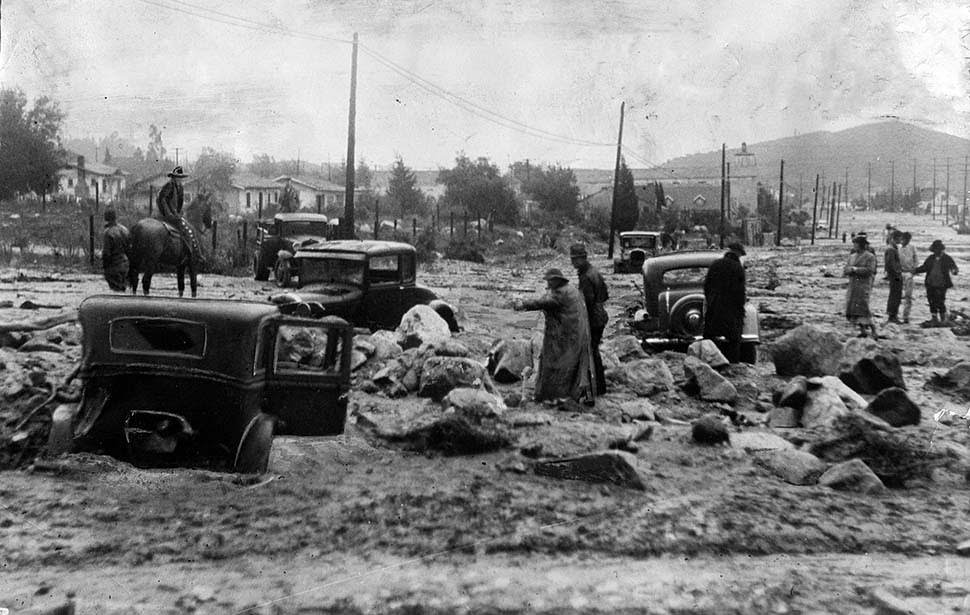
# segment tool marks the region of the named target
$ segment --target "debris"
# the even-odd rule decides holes
[[[10,332],[36,331],[49,329],[61,324],[77,321],[77,310],[72,309],[64,313],[46,318],[28,322],[18,322],[0,323],[0,333]]]
[[[489,351],[487,365],[488,372],[494,377],[496,382],[503,383],[511,383],[519,381],[522,377],[523,372],[533,366],[533,348],[530,340],[514,339],[501,339],[495,341]]]
[[[790,450],[795,448],[791,442],[777,435],[767,431],[755,431],[753,430],[734,433],[730,437],[730,443],[732,447],[749,451]]]
[[[900,362],[896,355],[880,346],[877,342],[869,338],[851,338],[845,345],[839,369],[839,378],[858,393],[875,394],[886,388],[892,387],[905,388]]]
[[[442,343],[446,340],[451,338],[451,332],[447,322],[431,307],[424,305],[416,305],[407,311],[402,318],[400,323],[396,330],[399,345],[404,349],[416,348],[426,344],[436,345]]]
[[[684,370],[688,387],[697,389],[700,398],[706,401],[721,401],[731,403],[736,402],[738,395],[737,390],[731,382],[717,372],[709,365],[695,356],[687,356],[684,361]]]
[[[430,397],[436,401],[442,400],[448,392],[457,387],[481,387],[490,392],[496,392],[495,388],[483,365],[469,358],[435,356],[425,360],[421,368],[419,381],[418,394],[423,397]]]
[[[826,470],[829,465],[808,452],[790,449],[777,449],[760,453],[755,456],[756,461],[787,482],[794,485],[813,485],[817,483],[819,478]]]
[[[776,391],[777,395],[775,402],[776,406],[786,406],[793,409],[801,410],[806,402],[808,397],[808,385],[806,377],[800,375],[795,377]]]
[[[687,349],[687,355],[698,358],[711,367],[716,369],[730,364],[713,341],[708,339],[703,339],[694,342],[689,345]]]
[[[627,388],[638,396],[643,397],[648,397],[655,394],[672,390],[674,385],[674,378],[664,360],[653,358],[633,360],[606,371],[606,380]]]
[[[539,461],[533,467],[535,474],[570,480],[580,480],[598,483],[609,483],[640,490],[647,490],[649,477],[634,455],[624,451],[610,450],[569,458]]]
[[[819,328],[813,325],[804,324],[788,332],[776,341],[770,348],[777,375],[787,377],[799,375],[810,376],[832,375],[837,373],[843,345],[838,334],[834,331]]]
[[[818,479],[818,484],[842,491],[849,491],[866,494],[875,494],[885,491],[885,486],[875,473],[860,459],[851,459],[851,460],[834,465],[824,472]]]
[[[907,425],[919,425],[921,416],[919,407],[909,399],[905,390],[893,387],[882,390],[867,407],[866,411],[884,420],[895,428]]]
[[[727,427],[720,417],[712,414],[708,414],[698,419],[692,423],[692,438],[694,442],[704,445],[714,445],[723,443],[730,444],[730,436]]]
[[[444,398],[443,403],[446,408],[452,408],[459,414],[472,418],[500,418],[508,409],[500,396],[475,388],[459,387],[451,390]]]
[[[802,412],[791,407],[785,406],[773,407],[769,412],[768,425],[773,428],[796,428],[801,426],[801,420]]]

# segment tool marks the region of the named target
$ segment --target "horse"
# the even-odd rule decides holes
[[[152,277],[162,266],[174,266],[176,270],[178,293],[179,297],[184,296],[185,284],[184,278],[186,269],[189,273],[191,295],[194,299],[197,295],[197,268],[204,255],[200,254],[193,258],[189,247],[177,231],[173,233],[170,226],[155,218],[143,218],[130,229],[130,241],[128,249],[129,265],[128,281],[133,295],[137,293],[138,277],[142,273],[142,289],[145,296],[149,295]],[[202,217],[202,232],[211,228],[211,218],[207,212]],[[200,225],[189,223],[195,233],[200,249],[202,248]]]

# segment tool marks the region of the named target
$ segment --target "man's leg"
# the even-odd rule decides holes
[[[594,368],[594,372],[596,379],[596,395],[602,395],[606,393],[605,372],[600,351],[600,345],[605,327],[596,327],[591,329],[591,340]]]
[[[902,293],[902,279],[891,279],[887,304],[887,316],[890,321],[898,321],[898,314]]]
[[[914,278],[912,273],[903,273],[903,291],[902,295],[903,315],[902,321],[908,324],[912,305],[913,286]]]

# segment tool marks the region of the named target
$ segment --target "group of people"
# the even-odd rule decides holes
[[[930,254],[920,265],[916,249],[911,242],[912,234],[889,227],[886,237],[887,243],[883,257],[885,277],[890,285],[886,309],[888,323],[906,324],[910,322],[915,275],[925,274],[924,285],[932,319],[922,324],[928,327],[946,326],[949,321],[946,305],[946,293],[953,285],[951,276],[957,275],[958,269],[952,257],[945,253],[945,247],[941,239],[934,240],[929,248]],[[849,279],[846,297],[845,313],[849,322],[859,327],[859,337],[878,336],[876,326],[870,306],[870,296],[877,272],[877,257],[865,231],[853,234],[853,246],[843,272]]]

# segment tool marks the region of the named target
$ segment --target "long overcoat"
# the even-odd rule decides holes
[[[738,255],[733,252],[728,252],[722,258],[715,261],[709,266],[704,285],[704,294],[707,305],[704,324],[704,337],[711,339],[722,336],[731,341],[740,340],[743,331],[744,315],[744,307],[746,299],[745,278],[745,271]]]
[[[568,397],[578,401],[593,398],[595,388],[593,382],[589,322],[584,299],[576,287],[569,284],[550,290],[541,298],[522,302],[522,310],[542,310],[545,314],[545,328],[538,375],[534,397],[536,401],[550,400]]]
[[[876,256],[867,250],[851,252],[843,273],[850,278],[846,294],[845,315],[851,321],[862,319],[867,319],[871,317],[869,305],[873,279],[876,271]]]

